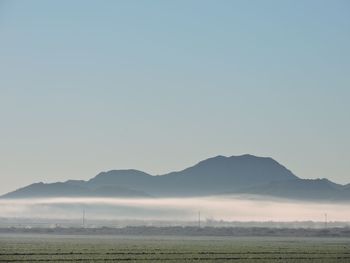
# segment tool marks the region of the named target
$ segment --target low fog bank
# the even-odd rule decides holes
[[[282,222],[309,221],[324,222],[326,213],[328,221],[341,221],[346,222],[350,221],[350,203],[326,203],[306,202],[277,199],[255,196],[220,196],[204,197],[182,198],[53,198],[31,199],[4,199],[0,200],[0,218],[38,218],[69,220],[80,220],[84,212],[87,220],[127,220],[160,221],[183,221],[194,222],[198,221],[199,213],[203,222],[229,221],[234,222],[249,222],[253,221],[260,222],[269,221]]]

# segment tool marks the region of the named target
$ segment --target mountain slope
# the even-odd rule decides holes
[[[182,190],[183,194],[191,191],[203,195],[221,193],[227,191],[234,191],[251,186],[259,185],[274,181],[282,181],[296,179],[298,178],[291,172],[271,158],[258,157],[250,155],[244,155],[240,156],[233,156],[229,157],[221,156],[217,156],[200,162],[194,166],[178,172],[172,172],[161,177],[160,180],[166,182],[167,184]]]
[[[286,180],[297,179],[297,177],[284,167],[272,159],[248,155],[232,156],[230,157],[218,156],[204,160],[193,166],[184,170],[167,174],[160,176],[152,176],[143,172],[135,170],[117,170],[101,173],[87,182],[90,184],[114,184],[129,188],[141,190],[157,195],[164,196],[182,196],[205,195],[211,195],[221,193],[227,191],[233,191],[245,187],[264,184],[273,181],[282,181]]]
[[[253,194],[257,195],[270,196],[293,199],[308,200],[324,200],[331,201],[346,200],[350,200],[350,191],[343,186],[332,182],[326,179],[297,179],[293,180],[275,182],[271,182],[267,184],[250,188],[242,189],[241,192],[245,194]]]
[[[274,196],[286,198],[316,200],[350,200],[350,191],[349,187],[335,184],[325,179],[311,180],[300,179],[289,170],[271,158],[260,157],[249,155],[227,157],[218,156],[204,160],[193,166],[180,171],[168,173],[164,175],[154,176],[138,170],[114,170],[101,173],[88,181],[76,180],[71,180],[61,183],[45,184],[41,183],[33,184],[2,196],[4,198],[56,197],[98,196],[105,197],[139,197],[152,196],[156,197],[187,196],[204,196],[231,193],[242,193]]]
[[[85,183],[79,185],[69,182],[45,184],[41,182],[42,183],[37,183],[27,186],[6,194],[1,197],[4,198],[29,198],[52,197],[149,197],[151,196],[141,191],[134,190],[114,185],[111,186],[105,185],[91,187],[87,187],[86,181]]]

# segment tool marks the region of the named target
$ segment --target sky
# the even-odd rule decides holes
[[[112,169],[135,168],[154,174],[160,174],[175,170],[180,170],[212,156],[250,154],[272,157],[302,178],[328,178],[339,183],[350,183],[350,2],[346,0],[326,1],[319,0],[209,1],[204,0],[152,1],[15,1],[0,1],[0,195],[33,182],[52,182],[70,179],[88,179],[100,172]]]

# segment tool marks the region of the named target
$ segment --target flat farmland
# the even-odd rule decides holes
[[[0,262],[199,262],[287,262],[325,262],[329,263],[350,262],[350,238],[318,238],[248,237],[171,237],[101,236],[33,235],[8,235],[0,234]]]

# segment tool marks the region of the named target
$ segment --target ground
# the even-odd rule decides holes
[[[319,238],[247,237],[149,237],[123,236],[95,236],[43,235],[18,235],[0,234],[0,262],[116,262],[199,262],[243,262],[247,263],[256,262],[281,262],[285,263],[300,262],[322,262],[333,263],[350,262],[350,238]]]

